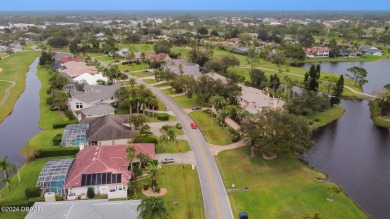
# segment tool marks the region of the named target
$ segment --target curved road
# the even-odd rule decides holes
[[[159,99],[175,114],[178,120],[182,125],[183,129],[187,136],[189,142],[194,153],[196,160],[201,187],[205,211],[205,217],[209,219],[233,219],[232,211],[228,197],[220,174],[214,159],[203,136],[199,130],[190,128],[190,124],[192,120],[184,110],[170,97],[165,94],[160,90],[143,82],[141,79],[136,78],[137,83],[146,85],[156,96]]]

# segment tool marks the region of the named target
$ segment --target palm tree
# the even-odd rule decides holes
[[[227,104],[225,98],[224,98],[221,96],[218,95],[210,97],[209,103],[218,111],[220,109],[221,109]]]
[[[10,185],[9,187],[10,181],[9,176],[14,173],[16,172],[16,165],[11,162],[8,161],[8,156],[4,156],[3,159],[0,160],[0,167],[3,171],[4,175],[4,179],[1,180],[4,181],[5,181],[7,185],[8,190],[10,191]]]
[[[138,130],[140,130],[142,125],[146,122],[145,116],[141,114],[137,114],[139,115],[136,115],[136,122],[135,124],[137,128],[138,126]]]
[[[152,189],[154,192],[157,185],[157,177],[156,179],[157,174],[159,171],[160,170],[156,164],[152,163],[150,163],[148,167],[148,171],[152,176]]]
[[[131,165],[131,170],[133,170],[133,161],[135,157],[136,151],[134,147],[130,146],[126,148],[127,158],[129,162],[130,167]]]
[[[140,160],[139,165],[139,169],[143,168],[142,167],[142,164],[147,162],[151,159],[150,158],[147,154],[141,153],[137,156]]]
[[[136,84],[136,82],[135,78],[130,78],[129,80],[129,84],[132,89],[133,89]]]
[[[166,152],[166,141],[169,140],[169,137],[167,133],[163,133],[160,137],[159,140],[164,142],[164,152]]]
[[[169,130],[168,128],[167,134],[169,138],[169,141],[175,141],[176,139],[176,135],[175,131],[171,128]]]
[[[138,213],[139,211],[139,216],[137,216],[141,219],[154,219],[158,218],[160,219],[164,219],[168,218],[169,215],[163,199],[159,197],[144,197],[146,198],[142,199],[141,203],[137,208]]]
[[[135,120],[137,120],[136,115],[131,114],[129,117],[128,122],[129,120],[130,127],[133,127],[133,125],[135,130],[136,128],[136,126],[135,125],[137,121]]]
[[[224,109],[220,111],[219,114],[220,117],[223,122],[224,122],[227,116],[228,116],[229,112],[227,109]],[[226,125],[223,125],[223,129],[225,126]],[[226,123],[222,123],[224,124]]]

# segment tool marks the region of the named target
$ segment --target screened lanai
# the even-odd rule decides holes
[[[79,143],[82,142],[86,142],[87,132],[89,125],[88,123],[81,123],[79,124],[71,124],[66,126],[63,133],[61,141],[61,146],[64,147],[75,146],[79,146]]]
[[[53,192],[59,195],[63,195],[64,193],[64,187],[67,175],[71,168],[74,159],[72,158],[69,159],[51,160],[46,163],[46,164],[41,171],[36,184],[41,190],[43,194],[46,192]]]

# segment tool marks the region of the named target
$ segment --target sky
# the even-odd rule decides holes
[[[54,10],[304,10],[308,11],[313,10],[341,10],[366,11],[371,10],[390,11],[390,0],[61,0],[4,0],[0,0],[0,11],[19,10],[27,11]]]

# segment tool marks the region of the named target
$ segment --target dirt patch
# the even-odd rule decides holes
[[[149,196],[155,197],[159,197],[165,195],[167,193],[167,189],[165,188],[160,188],[160,192],[158,193],[152,192],[154,191],[150,188],[147,190],[142,190],[142,193],[146,196],[151,197]]]
[[[390,122],[390,116],[380,116],[379,118],[388,122]],[[1,71],[0,70],[0,72],[1,72]]]
[[[3,70],[2,67],[1,69],[0,67],[0,74]]]
[[[268,160],[272,160],[277,158],[278,156],[275,154],[270,156],[263,153],[263,155],[262,153],[263,159]]]

